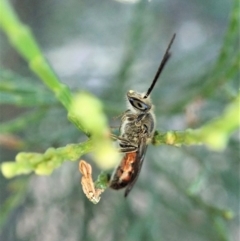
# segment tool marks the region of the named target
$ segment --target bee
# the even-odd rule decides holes
[[[155,115],[153,111],[154,107],[150,98],[150,95],[160,75],[171,55],[170,50],[172,44],[175,38],[176,34],[174,34],[167,48],[159,67],[157,72],[147,92],[145,93],[139,93],[130,89],[127,93],[127,98],[128,110],[124,112],[121,119],[120,132],[119,136],[113,136],[113,138],[117,139],[119,143],[120,151],[125,154],[119,165],[113,173],[109,181],[109,187],[116,190],[126,188],[125,193],[125,197],[127,196],[133,187],[136,182],[140,172],[144,159],[148,145],[151,141],[153,137],[155,129],[156,123]]]
[[[166,50],[157,72],[149,88],[146,93],[141,93],[131,90],[127,91],[127,97],[128,109],[122,114],[120,127],[119,128],[120,136],[111,135],[113,139],[118,141],[120,149],[119,151],[124,154],[123,158],[118,166],[112,174],[107,176],[107,186],[113,189],[118,190],[124,188],[126,188],[124,196],[127,196],[132,189],[138,178],[144,159],[148,145],[152,140],[156,125],[155,115],[153,111],[154,107],[150,98],[150,95],[160,75],[171,55],[170,50],[172,44],[175,38],[176,34],[174,34]],[[83,190],[88,199],[95,204],[99,202],[101,193],[106,189],[94,183],[92,179],[92,169],[90,165],[82,159],[79,163],[79,170],[83,176],[81,180]]]

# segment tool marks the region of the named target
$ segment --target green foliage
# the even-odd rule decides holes
[[[32,80],[27,80],[18,75],[14,74],[9,71],[0,70],[0,80],[1,78],[0,87],[0,104],[12,104],[16,105],[29,107],[30,106],[47,106],[51,105],[56,104],[56,99],[42,86]]]
[[[170,131],[166,133],[156,133],[153,140],[153,144],[157,145],[165,143],[171,145],[190,145],[203,144],[203,143],[213,150],[220,151],[225,149],[227,145],[229,137],[238,127],[240,124],[239,119],[239,112],[240,94],[226,109],[222,115],[206,124],[200,128],[194,130],[190,129],[183,131]]]
[[[160,228],[171,235],[176,228],[180,238],[184,237],[183,232],[191,234],[189,240],[231,240],[229,221],[236,217],[236,202],[239,198],[239,179],[236,171],[239,164],[238,148],[239,140],[235,137],[239,127],[239,111],[240,95],[235,83],[239,72],[240,53],[238,49],[239,3],[235,0],[230,17],[229,25],[224,38],[222,46],[213,66],[204,66],[204,73],[195,76],[193,81],[184,85],[184,91],[180,91],[179,97],[171,96],[172,103],[155,107],[157,112],[161,107],[162,115],[157,114],[157,119],[164,118],[169,119],[183,111],[186,105],[191,103],[199,97],[211,104],[215,103],[217,115],[207,115],[208,108],[203,110],[197,128],[189,127],[184,130],[157,130],[152,143],[161,147],[154,147],[147,158],[155,161],[148,165],[148,176],[140,180],[135,190],[136,195],[125,201],[115,193],[105,193],[97,210],[85,202],[85,197],[74,199],[64,197],[66,193],[73,196],[80,187],[73,184],[65,191],[63,197],[52,201],[55,207],[62,208],[62,200],[66,201],[68,206],[73,207],[81,206],[82,211],[72,213],[68,209],[71,220],[65,231],[75,230],[80,240],[96,240],[96,238],[118,240],[160,240]],[[58,176],[67,165],[66,161],[77,161],[83,154],[92,153],[95,161],[100,170],[115,167],[117,155],[111,144],[107,119],[102,110],[112,110],[111,115],[121,113],[120,104],[114,99],[126,86],[130,79],[139,52],[146,44],[150,30],[145,28],[146,22],[159,25],[158,13],[148,18],[148,1],[142,1],[136,5],[120,68],[113,83],[109,94],[103,94],[103,104],[94,96],[85,92],[76,94],[70,91],[69,87],[61,82],[46,60],[29,27],[22,23],[6,0],[0,0],[0,26],[12,45],[26,61],[33,72],[37,75],[44,85],[39,84],[34,78],[28,78],[1,68],[0,75],[0,104],[6,104],[23,108],[31,107],[30,111],[24,113],[12,120],[0,124],[1,135],[20,135],[24,143],[14,162],[3,160],[1,167],[3,175],[8,178],[34,172],[38,175],[49,175],[48,182],[53,181],[53,190],[58,184]],[[0,210],[0,228],[4,231],[4,225],[14,227],[18,225],[7,223],[12,210],[16,209],[21,202],[30,207],[32,202],[24,198],[27,194],[28,180],[20,178],[12,181],[14,188],[9,187],[10,197],[5,200]],[[95,184],[98,188],[106,189],[107,176],[105,172],[99,175]],[[67,118],[87,137],[87,141],[80,140],[79,144],[68,144],[74,141],[79,142],[80,132],[65,123]],[[101,220],[100,228],[95,224],[96,233],[90,232],[94,218]],[[153,103],[162,103],[162,97],[169,87],[163,86],[163,90]],[[219,199],[208,195],[204,196],[204,189],[212,190]],[[79,171],[75,168],[69,182],[74,183],[74,176]],[[171,236],[167,238],[163,235],[163,240],[178,240]],[[66,111],[64,114],[58,104],[62,104]],[[63,174],[63,186],[68,182]],[[180,72],[190,72],[188,67]],[[170,222],[162,217],[172,217]],[[200,144],[208,147],[210,151],[203,148]],[[165,184],[161,189],[160,180]],[[44,126],[48,130],[41,133]],[[170,85],[170,89],[174,92],[174,87]],[[30,176],[29,181],[37,177]],[[143,199],[145,206],[139,203]],[[221,202],[224,195],[226,202]],[[160,36],[154,36],[158,41]],[[52,129],[50,123],[55,123]],[[191,176],[192,169],[195,174]]]
[[[2,164],[2,171],[5,177],[10,178],[22,174],[28,174],[34,171],[39,175],[47,175],[51,174],[54,169],[60,166],[65,160],[74,161],[82,155],[91,151],[92,149],[92,145],[89,141],[84,143],[76,144],[70,144],[64,147],[60,148],[49,148],[44,154],[34,153],[28,153],[20,152],[16,157],[16,162],[7,162]]]
[[[82,94],[73,101],[72,95],[67,87],[60,82],[42,54],[35,40],[31,33],[30,29],[20,22],[7,1],[3,0],[0,5],[4,13],[1,17],[0,23],[2,28],[8,36],[12,44],[18,51],[28,62],[30,67],[50,89],[67,110],[69,119],[81,130],[89,136],[91,132],[92,137],[97,137],[93,143],[97,150],[96,160],[99,166],[104,167],[112,167],[116,162],[117,158],[109,143],[103,144],[102,138],[107,135],[107,125],[106,118],[101,115],[102,109],[100,102],[90,95]],[[217,120],[210,123],[197,130],[188,130],[182,133],[183,137],[177,137],[180,133],[172,135],[172,132],[163,133],[155,136],[153,143],[157,144],[162,143],[174,145],[185,144],[193,144],[203,143],[215,149],[223,149],[226,145],[228,139],[231,133],[238,127],[239,123],[237,118],[238,114],[238,107],[239,99],[238,97],[230,111]],[[26,157],[24,153],[24,161],[19,161],[22,157],[21,152],[16,159],[16,163],[2,163],[3,174],[7,177],[13,177],[14,175],[27,174],[34,170],[38,174],[51,174],[54,168],[58,168],[65,156],[60,157],[59,155],[55,155],[56,162],[49,161],[49,165],[41,164],[46,162],[45,160],[41,161],[39,159],[35,160],[35,155],[30,154]],[[4,81],[0,88],[3,92],[10,92],[10,96],[14,96],[14,98],[3,98],[3,102],[13,103],[17,102],[21,105],[26,105],[26,103],[30,103],[34,105],[44,104],[44,101],[50,104],[49,100],[44,97],[47,95],[38,91],[36,96],[35,94],[34,87],[30,84],[16,85],[10,82],[9,77],[7,83]],[[226,48],[222,48],[217,65],[217,69],[223,65],[227,54]],[[234,10],[228,36],[231,35],[236,23],[236,14]],[[21,93],[21,89],[28,93],[17,99],[17,95],[13,92]],[[227,37],[226,42],[227,46],[232,38]],[[78,157],[78,147],[74,156]],[[233,68],[237,70],[236,65],[234,60]],[[35,103],[31,103],[31,99],[35,99]],[[208,85],[207,90],[211,90]],[[237,61],[239,59],[237,55],[236,57]],[[4,79],[6,76],[0,76]],[[101,164],[110,162],[110,164]],[[107,158],[108,162],[104,162]]]
[[[1,26],[7,35],[12,44],[18,51],[28,62],[30,67],[53,92],[57,98],[67,110],[69,119],[81,130],[88,135],[92,135],[93,144],[96,146],[96,160],[98,160],[99,166],[105,167],[110,165],[102,163],[116,163],[117,156],[108,139],[107,132],[108,134],[106,118],[102,115],[102,108],[100,103],[95,97],[83,93],[74,99],[67,86],[62,85],[42,54],[37,44],[28,27],[21,23],[6,0],[0,1],[0,6],[4,13],[1,17],[0,22]],[[16,158],[16,163],[3,163],[2,168],[3,174],[7,177],[12,177],[21,174],[27,174],[34,170],[38,174],[51,174],[54,168],[58,168],[66,156],[56,154],[59,152],[52,152],[53,149],[49,148],[45,155],[49,160],[49,152],[53,156],[46,165],[46,157],[44,158],[39,154],[30,154],[20,153]],[[2,85],[1,89],[5,91],[8,90],[13,94],[13,90],[19,90],[17,86],[8,82],[8,84]],[[30,99],[38,100],[36,103],[38,106],[40,102],[36,95],[28,97],[25,94],[24,99],[28,103]],[[75,155],[75,158],[79,157],[79,147],[73,148],[72,155]],[[33,90],[32,86],[26,86],[25,92]],[[64,150],[68,152],[69,146],[66,146]],[[21,106],[25,103],[22,99],[21,101]],[[38,92],[42,98],[41,92]],[[82,151],[84,154],[84,149]]]
[[[56,75],[51,68],[44,57],[29,28],[20,21],[8,2],[7,0],[2,0],[0,3],[0,7],[2,11],[0,22],[1,27],[7,35],[11,43],[21,55],[29,64],[29,66],[41,79],[53,92],[61,103],[67,108],[71,105],[71,94],[67,87],[60,83]]]

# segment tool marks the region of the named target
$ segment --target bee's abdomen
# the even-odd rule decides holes
[[[131,152],[133,153],[127,153],[123,158],[120,164],[114,173],[110,181],[109,186],[110,187],[117,190],[126,187],[132,180],[134,172],[133,165],[136,160],[136,152]]]

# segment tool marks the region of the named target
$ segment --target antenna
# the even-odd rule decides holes
[[[150,94],[154,87],[162,71],[165,66],[165,65],[171,56],[171,53],[169,51],[173,42],[175,38],[176,35],[175,32],[170,42],[164,55],[157,72],[153,80],[151,85],[148,90],[146,94],[143,98],[147,98]]]

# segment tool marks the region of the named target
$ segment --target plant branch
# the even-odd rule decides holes
[[[194,129],[189,129],[182,131],[176,131],[160,132],[156,131],[152,142],[154,146],[155,145],[165,144],[178,146],[183,145],[190,145],[205,144],[210,148],[214,150],[221,150],[225,148],[227,144],[229,137],[232,133],[232,132],[236,131],[240,124],[239,118],[239,114],[240,94],[236,99],[226,107],[222,115],[217,118],[210,121],[203,126],[197,129],[193,130]]]

